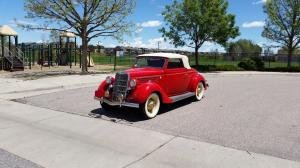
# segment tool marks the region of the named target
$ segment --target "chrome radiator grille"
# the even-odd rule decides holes
[[[115,81],[113,89],[112,97],[113,101],[123,101],[125,99],[127,92],[129,77],[127,73],[123,72],[118,72],[115,77]]]

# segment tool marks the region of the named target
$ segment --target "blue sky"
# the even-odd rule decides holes
[[[134,13],[130,18],[134,22],[141,27],[132,37],[125,37],[125,41],[121,42],[108,38],[98,38],[91,41],[92,44],[96,44],[99,42],[105,46],[111,47],[122,44],[137,47],[145,47],[156,48],[159,40],[161,43],[161,48],[166,49],[174,48],[170,43],[164,42],[158,30],[162,26],[164,25],[163,18],[160,14],[165,5],[172,3],[172,0],[137,0],[137,4]],[[240,28],[241,35],[234,40],[242,38],[249,39],[260,45],[267,44],[267,40],[261,37],[262,28],[266,17],[262,9],[265,0],[228,0],[229,4],[228,12],[236,15],[236,23]],[[15,29],[19,34],[19,38],[20,42],[38,42],[47,41],[49,38],[49,33],[41,31],[31,31],[29,32],[21,29],[15,26],[14,18],[20,22],[33,23],[35,22],[32,20],[28,20],[24,19],[25,13],[23,5],[24,1],[22,0],[0,0],[0,25],[9,25]],[[201,49],[201,51],[209,51],[216,50],[223,51],[222,47],[212,43],[205,43]],[[179,49],[190,50],[192,49],[184,47]]]

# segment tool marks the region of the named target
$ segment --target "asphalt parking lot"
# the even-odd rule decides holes
[[[89,116],[114,122],[118,124],[125,124],[137,127],[189,138],[197,140],[234,148],[259,153],[270,155],[291,160],[300,161],[300,75],[214,75],[206,74],[210,87],[206,94],[205,98],[199,102],[194,102],[191,98],[162,108],[160,113],[155,119],[149,120],[143,120],[142,116],[137,113],[135,109],[120,109],[109,111],[102,111],[98,103],[93,99],[94,91],[97,86],[93,87],[69,90],[25,98],[16,100],[18,101],[40,107],[48,108],[59,111],[73,113],[85,116]]]

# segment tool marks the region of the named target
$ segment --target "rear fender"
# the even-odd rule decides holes
[[[206,88],[207,86],[205,82],[206,82],[206,81],[204,77],[200,74],[195,74],[192,78],[190,82],[189,88],[190,92],[194,92],[196,89],[199,82],[203,82],[205,89],[208,89]]]

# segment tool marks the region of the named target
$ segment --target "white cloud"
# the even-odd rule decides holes
[[[149,20],[151,21],[144,22],[140,24],[138,24],[142,27],[157,27],[161,25],[163,23],[161,21],[157,20]]]
[[[126,46],[135,47],[139,47],[140,48],[145,47],[145,45],[142,41],[142,37],[136,37],[138,38],[134,38],[131,42],[124,42],[123,45]]]
[[[139,38],[135,38],[130,42],[126,42],[122,44],[125,46],[135,47],[142,48],[150,48],[154,49],[158,48],[158,42],[160,46],[160,49],[174,49],[174,46],[168,42],[164,41],[164,39],[162,37],[152,38],[146,41],[143,40],[142,37],[137,37]]]
[[[158,47],[158,42],[159,44],[159,48],[162,50],[178,50],[189,51],[193,52],[194,50],[193,48],[187,47],[186,46],[180,47],[176,47],[169,41],[165,41],[163,37],[152,38],[146,41],[143,40],[142,37],[137,37],[139,38],[134,38],[133,40],[129,42],[125,42],[122,44],[121,45],[133,47],[144,48],[148,48],[157,49]],[[199,51],[202,52],[209,52],[216,51],[223,52],[225,51],[223,47],[212,42],[205,42]]]
[[[265,23],[264,21],[254,21],[250,22],[246,22],[242,24],[242,27],[245,28],[257,28],[262,27],[266,24]]]
[[[142,23],[138,23],[136,24],[137,28],[135,32],[136,33],[141,33],[139,32],[143,31],[144,28],[155,27],[159,27],[162,23],[161,21],[157,20],[149,20],[151,21],[147,21]]]
[[[222,46],[217,44],[213,42],[205,42],[199,50],[199,52],[217,52],[215,51],[220,52],[225,52],[224,46],[223,48]]]
[[[266,3],[267,0],[260,0],[255,2],[251,3],[254,5],[262,4]]]
[[[143,31],[143,28],[141,26],[137,26],[137,30],[136,28],[135,33],[139,33]]]

